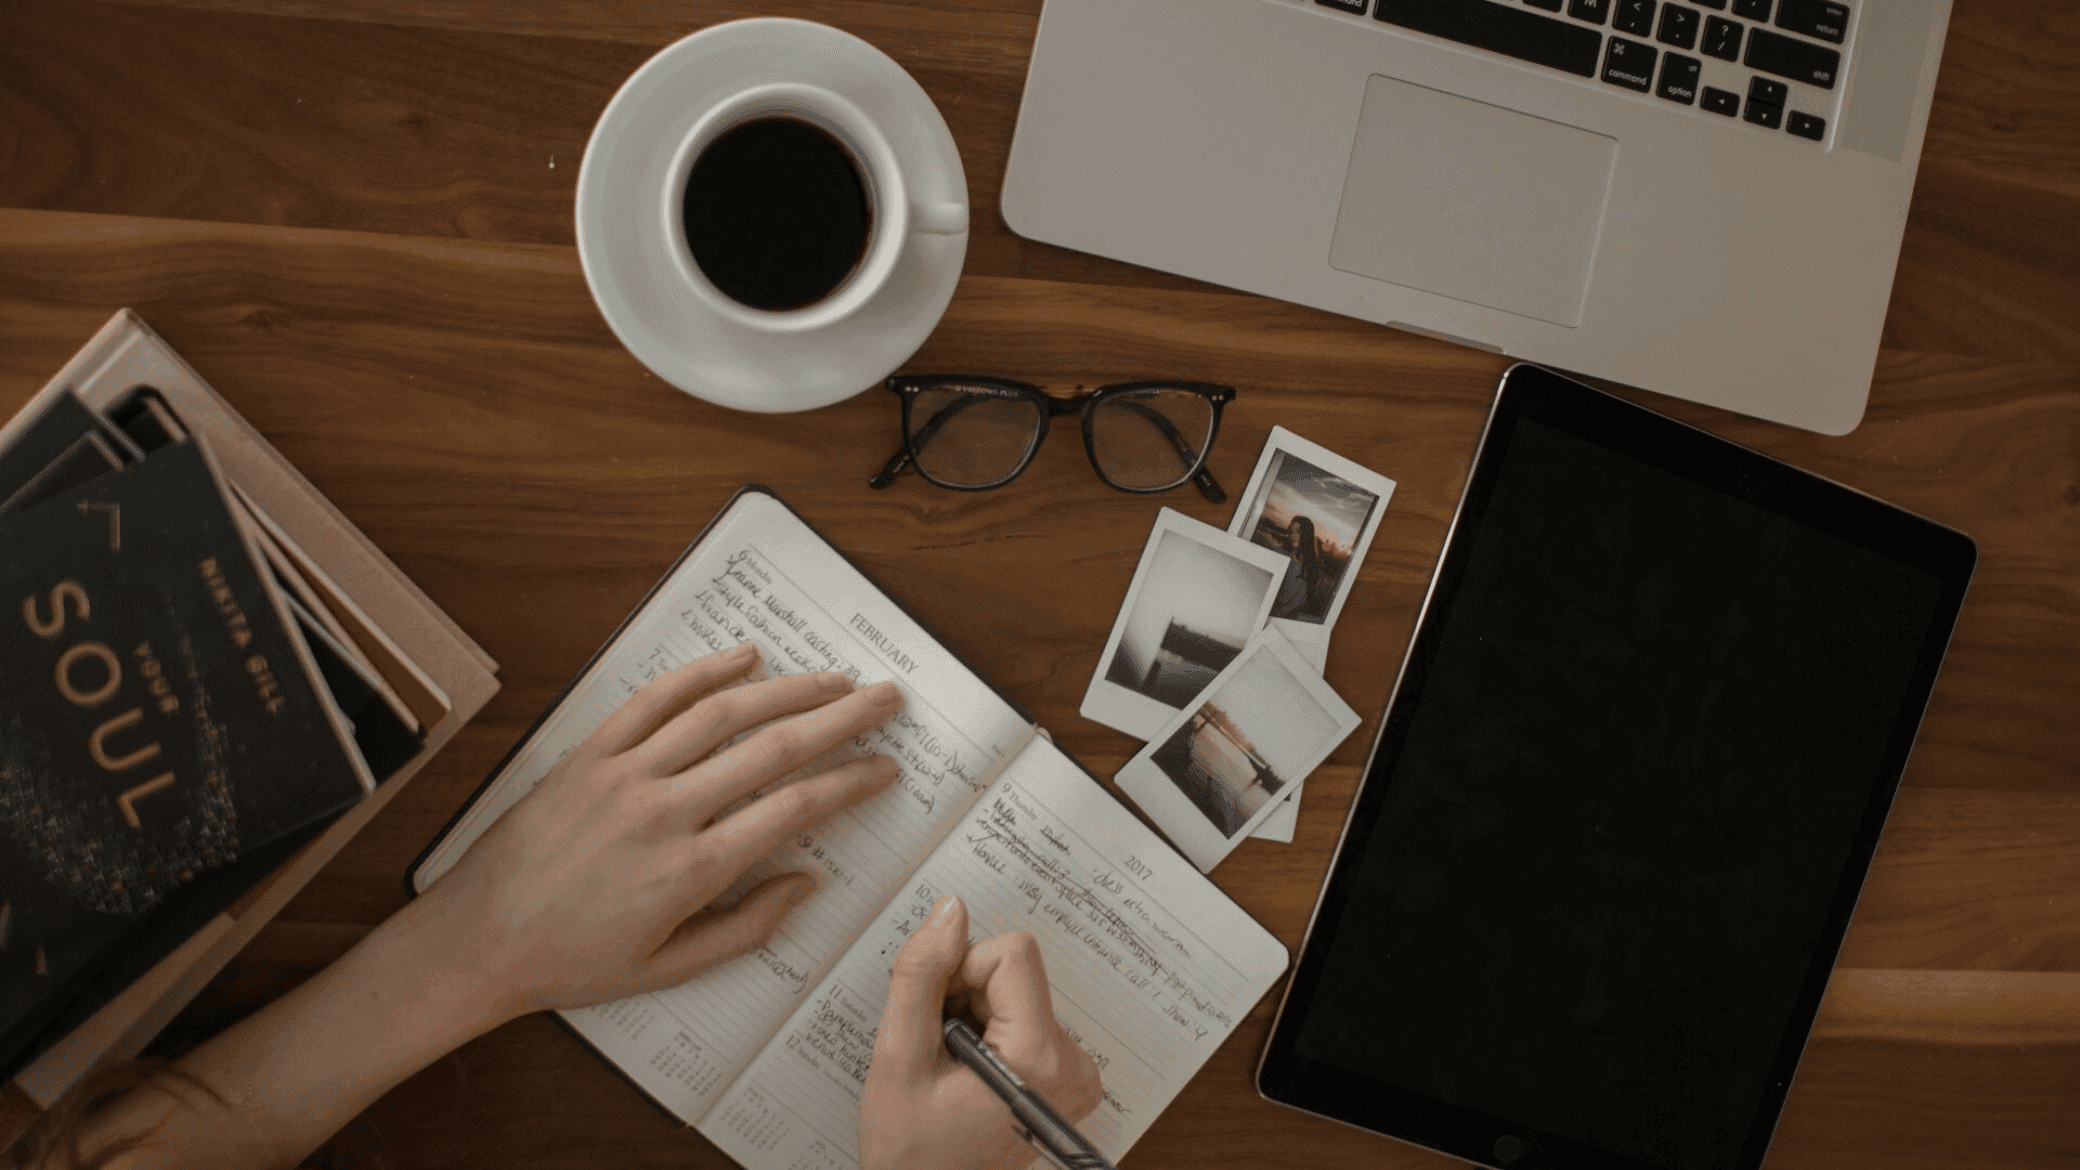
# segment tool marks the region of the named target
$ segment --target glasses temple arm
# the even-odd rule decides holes
[[[911,462],[910,450],[907,443],[889,459],[880,472],[869,479],[869,487],[875,489],[884,489],[893,485],[899,475]]]

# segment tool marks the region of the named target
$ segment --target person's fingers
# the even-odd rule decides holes
[[[801,832],[837,812],[886,789],[900,775],[900,767],[889,757],[877,755],[845,762],[819,775],[791,782],[728,814],[701,833],[702,849],[714,858],[715,871],[736,874]]]
[[[641,742],[645,733],[678,708],[746,672],[759,661],[755,648],[749,642],[693,661],[666,672],[636,691],[581,744],[571,759],[606,757],[616,755]]]
[[[970,988],[970,1011],[985,1024],[984,1039],[1025,1078],[1044,1093],[1051,1104],[1073,1122],[1094,1110],[1102,1098],[1102,1082],[1094,1057],[1064,1031],[1054,1015],[1042,953],[1034,934],[1021,931],[993,937],[971,948],[956,982]]]
[[[942,1023],[947,986],[960,967],[967,948],[968,916],[963,901],[950,893],[939,898],[928,919],[901,948],[895,960],[886,1006],[878,1029],[872,1061],[875,1069],[885,1068],[901,1081],[921,1081],[938,1067],[944,1050]]]
[[[1054,1038],[1057,1029],[1044,964],[1037,940],[1031,932],[1017,931],[992,937],[970,948],[959,972],[960,982],[971,990],[970,1009],[985,1026],[985,1038],[1010,1062],[1031,1066]]]
[[[1068,1059],[1068,1066],[1048,1089],[1048,1099],[1063,1116],[1074,1123],[1094,1112],[1103,1099],[1102,1077],[1095,1059],[1088,1049],[1065,1036],[1063,1045]]]
[[[770,940],[787,914],[815,893],[818,884],[812,876],[797,872],[773,878],[756,887],[727,912],[704,915],[686,922],[652,955],[647,965],[657,978],[656,986],[676,986],[703,970],[763,946]]]
[[[731,738],[783,716],[816,708],[854,690],[851,679],[841,672],[820,672],[780,676],[710,694],[672,717],[635,748],[654,775],[665,776],[681,771],[720,747]]]
[[[745,796],[803,766],[899,711],[904,697],[898,684],[885,682],[853,692],[807,712],[769,724],[693,768],[671,778],[673,802],[684,809],[692,826],[702,825]]]

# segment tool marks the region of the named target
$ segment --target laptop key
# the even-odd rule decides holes
[[[1769,18],[1771,7],[1771,0],[1733,0],[1732,12],[1736,15],[1753,21],[1766,22]]]
[[[1789,113],[1786,128],[1789,133],[1817,141],[1824,140],[1826,123],[1821,117],[1794,111]]]
[[[1605,82],[1644,93],[1651,88],[1657,50],[1645,44],[1637,43],[1613,36],[1609,40],[1603,63],[1602,78]]]
[[[1442,3],[1433,0],[1377,0],[1373,13],[1374,19],[1414,31],[1587,77],[1595,77],[1602,34],[1591,29],[1524,9],[1476,0]]]
[[[1588,21],[1597,25],[1603,25],[1609,17],[1610,0],[1569,0],[1568,15],[1574,18]]]
[[[1726,6],[1726,0],[1694,0],[1702,7],[1709,8],[1715,10],[1723,11]]]
[[[1698,83],[1702,65],[1701,60],[1671,52],[1664,55],[1656,90],[1657,96],[1689,106],[1696,100]]]
[[[1748,92],[1748,99],[1769,105],[1784,106],[1788,97],[1788,87],[1782,82],[1755,76],[1751,80]]]
[[[1316,3],[1343,11],[1363,15],[1367,5],[1367,0],[1316,0]]]
[[[1705,110],[1730,117],[1738,115],[1740,104],[1739,94],[1708,86],[1703,89],[1699,107]]]
[[[1843,43],[1850,10],[1844,5],[1826,0],[1780,0],[1776,22],[1778,27],[1837,44]]]
[[[1687,50],[1695,47],[1699,27],[1700,15],[1699,10],[1668,2],[1663,6],[1659,28],[1656,39],[1663,43]]]
[[[1654,12],[1657,5],[1656,0],[1616,0],[1616,10],[1611,24],[1615,30],[1641,36],[1647,36],[1652,32]]]
[[[1558,12],[1563,8],[1563,0],[1525,0],[1526,4],[1549,11]]]
[[[1758,101],[1751,95],[1745,105],[1743,116],[1745,121],[1774,130],[1780,128],[1783,111],[1782,106]]]
[[[1735,21],[1713,16],[1706,18],[1703,51],[1707,55],[1730,62],[1739,60],[1744,27]]]
[[[1789,37],[1761,28],[1749,30],[1745,64],[1750,68],[1828,89],[1834,88],[1841,57],[1838,51]]]

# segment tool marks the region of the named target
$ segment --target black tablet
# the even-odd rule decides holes
[[[1549,372],[1519,364],[1505,377],[1257,1077],[1266,1098],[1494,1167],[1749,1170],[1761,1163],[1897,787],[1977,557],[1965,535]]]

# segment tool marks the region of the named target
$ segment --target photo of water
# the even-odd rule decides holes
[[[1182,708],[1201,692],[1240,653],[1241,639],[1203,633],[1174,621],[1169,624],[1151,662],[1144,671],[1128,656],[1124,642],[1107,680],[1138,691],[1166,705]]]
[[[1153,761],[1225,836],[1233,837],[1285,784],[1239,732],[1228,715],[1209,701],[1153,753]]]
[[[1181,710],[1233,660],[1247,640],[1273,581],[1272,574],[1176,532],[1164,533],[1154,549],[1111,660],[1106,663],[1105,680]]]
[[[1277,657],[1261,645],[1174,731],[1150,752],[1151,761],[1225,837],[1233,837],[1291,782],[1298,779],[1343,732],[1334,716],[1322,708]]]

